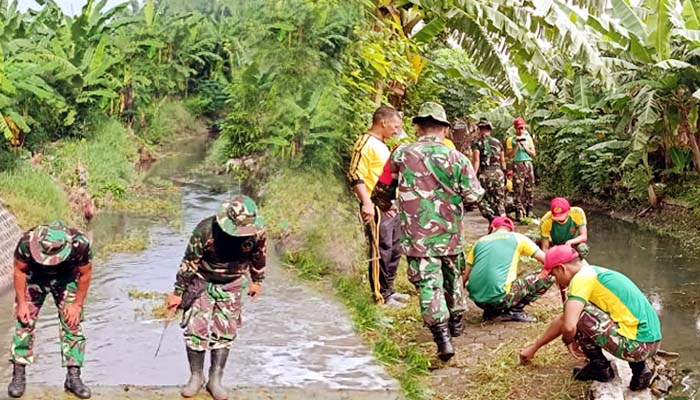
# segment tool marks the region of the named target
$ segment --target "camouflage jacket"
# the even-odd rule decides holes
[[[404,253],[411,257],[427,257],[459,254],[463,251],[462,224],[464,212],[463,203],[470,204],[478,202],[484,193],[469,161],[464,155],[443,145],[437,136],[423,136],[417,142],[401,145],[394,151],[381,176],[372,196],[373,201],[383,210],[388,210],[397,193],[401,220],[401,246]]]
[[[499,140],[491,135],[488,135],[483,138],[479,138],[474,141],[471,146],[472,150],[479,151],[479,170],[482,171],[491,168],[501,168],[500,160],[504,150],[503,146]]]
[[[93,257],[93,253],[90,241],[84,233],[76,229],[68,228],[69,235],[72,237],[70,244],[72,248],[70,256],[64,261],[58,264],[50,266],[38,263],[32,256],[29,247],[30,240],[33,229],[24,233],[20,239],[15,249],[14,256],[17,259],[27,264],[29,269],[29,275],[34,276],[54,276],[70,275],[76,273],[78,268],[92,261]]]
[[[235,237],[224,234],[215,222],[216,217],[210,217],[200,222],[194,230],[191,237],[176,277],[175,290],[176,294],[181,296],[194,277],[199,277],[209,282],[218,283],[227,283],[241,277],[249,272],[253,282],[261,282],[264,278],[264,273],[266,262],[266,236],[264,232],[256,236]]]

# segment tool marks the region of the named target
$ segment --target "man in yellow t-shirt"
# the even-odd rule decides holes
[[[393,286],[400,257],[400,222],[395,208],[383,213],[376,209],[370,198],[372,192],[390,156],[390,151],[384,142],[401,130],[402,122],[398,111],[390,107],[382,106],[375,111],[369,131],[358,138],[354,146],[351,161],[348,172],[348,176],[354,192],[360,201],[361,217],[366,227],[365,231],[370,245],[370,259],[374,257],[372,247],[376,245],[370,223],[373,219],[378,225],[378,252],[380,266],[377,283],[373,271],[373,261],[369,261],[369,280],[372,290],[378,293],[381,297],[375,296],[375,301],[383,300],[384,304],[395,307],[404,307],[403,303],[409,299],[408,295],[395,292]]]
[[[478,307],[484,310],[483,321],[497,319],[503,321],[534,322],[537,320],[524,312],[524,307],[540,298],[553,284],[553,279],[539,279],[537,272],[518,277],[518,267],[521,256],[533,257],[543,263],[546,255],[534,242],[522,234],[514,232],[514,223],[507,217],[500,216],[493,219],[489,228],[489,234],[480,238],[473,246],[467,257],[467,267],[464,273],[464,278],[470,297]]]
[[[562,245],[551,248],[546,254],[545,264],[540,277],[554,276],[559,287],[568,287],[563,314],[552,321],[549,327],[535,343],[524,348],[520,353],[521,362],[526,363],[532,360],[539,349],[560,336],[572,355],[578,358],[585,355],[589,362],[582,368],[574,368],[574,380],[592,380],[607,382],[614,378],[614,372],[609,361],[602,352],[603,348],[613,356],[628,362],[633,372],[629,388],[634,391],[646,389],[650,385],[653,374],[646,365],[646,360],[658,351],[662,337],[661,326],[657,313],[642,291],[626,276],[614,270],[587,264],[571,246]]]
[[[542,240],[542,248],[545,252],[553,245],[568,245],[575,248],[583,258],[588,254],[587,237],[587,222],[585,212],[580,207],[570,207],[568,200],[562,197],[558,197],[551,200],[550,205],[550,211],[543,216],[540,223],[540,228]]]

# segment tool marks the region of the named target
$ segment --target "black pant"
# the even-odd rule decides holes
[[[398,264],[400,260],[400,221],[398,215],[389,218],[386,213],[382,212],[379,228],[379,256],[380,262],[379,277],[380,293],[385,300],[389,298],[394,292],[393,285],[396,275]],[[365,230],[369,243],[369,253],[371,258],[373,257],[372,252],[373,240],[372,231],[368,223]],[[370,259],[369,266],[369,277],[370,287],[373,292],[374,289],[374,282],[372,261]]]

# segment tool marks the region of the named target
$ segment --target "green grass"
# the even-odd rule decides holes
[[[147,126],[139,127],[140,135],[151,145],[166,143],[176,138],[179,133],[189,130],[196,130],[199,125],[196,117],[190,112],[182,101],[164,99],[159,102],[153,104],[147,113],[148,117]]]
[[[136,158],[137,141],[117,120],[106,120],[97,124],[94,132],[88,139],[69,139],[56,142],[47,152],[46,158],[49,162],[49,173],[57,177],[64,185],[69,186],[76,176],[75,168],[79,165],[83,165],[88,173],[88,189],[95,199],[103,199],[108,193],[114,198],[120,198],[124,196],[135,176],[133,164]]]
[[[0,173],[0,197],[5,204],[17,217],[20,226],[27,228],[53,220],[60,219],[67,222],[71,221],[71,212],[66,193],[45,172],[35,169],[27,163],[21,163],[16,168]]]

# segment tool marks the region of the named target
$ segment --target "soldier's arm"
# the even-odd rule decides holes
[[[256,245],[251,254],[252,264],[250,271],[251,279],[253,283],[259,284],[263,281],[265,276],[266,258],[266,233],[264,232],[258,236],[257,240]]]
[[[17,303],[24,302],[27,285],[28,264],[21,260],[15,257],[14,261],[13,276],[13,284]]]
[[[467,204],[473,204],[479,202],[485,193],[485,191],[482,187],[475,174],[470,162],[464,157],[461,163],[460,175],[457,183],[458,187],[458,193],[460,193],[464,203]]]
[[[77,282],[77,286],[76,295],[74,303],[82,308],[90,285],[92,273],[92,263],[91,261],[79,267],[79,274]]]
[[[471,160],[472,164],[475,174],[478,174],[480,162],[480,153],[477,149],[473,149],[475,150],[472,150],[472,158]]]
[[[373,191],[371,198],[373,203],[377,205],[377,207],[386,212],[390,210],[392,206],[392,201],[395,200],[398,181],[395,174],[392,170],[392,160],[390,158],[385,165],[383,172],[378,181]]]
[[[506,165],[505,156],[504,152],[501,152],[500,157],[500,165],[502,170],[505,171],[506,171],[507,167]]]
[[[190,239],[184,256],[181,262],[176,278],[174,294],[181,297],[185,290],[195,276],[199,268],[201,262],[203,251],[203,245],[201,235],[198,229],[195,229]]]

